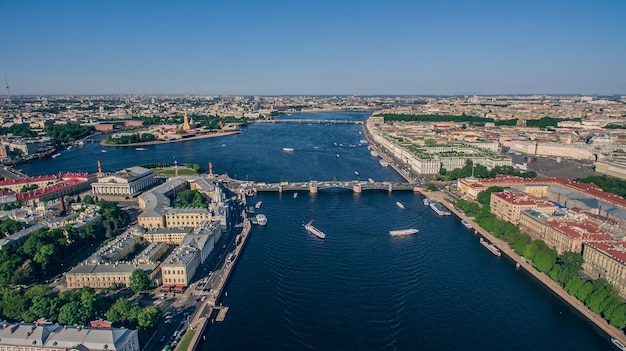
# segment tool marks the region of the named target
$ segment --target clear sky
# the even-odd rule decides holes
[[[150,1],[0,0],[0,74],[7,77],[12,94],[205,94],[209,95],[356,94],[626,94],[626,0],[542,0],[456,1],[385,0],[264,0]]]

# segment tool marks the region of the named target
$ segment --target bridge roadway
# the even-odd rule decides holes
[[[279,118],[281,119],[258,120],[250,121],[256,123],[290,123],[307,124],[311,123],[312,124],[363,124],[363,121],[347,120],[322,119],[285,119]]]
[[[255,183],[252,188],[256,192],[271,192],[300,191],[308,191],[312,193],[316,193],[321,190],[328,189],[342,189],[351,190],[357,193],[368,190],[397,191],[418,191],[415,184],[394,182],[381,182],[359,181],[321,181],[299,182],[264,183]]]

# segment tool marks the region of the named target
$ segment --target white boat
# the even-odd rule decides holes
[[[368,182],[371,183],[375,183],[375,182],[372,178],[368,178]]]
[[[370,151],[370,155],[374,157],[378,157],[378,153],[376,151],[372,150]]]
[[[104,150],[101,150],[102,153],[106,153],[108,151]]]
[[[431,209],[439,215],[451,215],[451,213],[444,208],[440,203],[433,201],[429,205]]]
[[[618,339],[614,338],[612,338],[611,341],[615,346],[621,350],[626,351],[626,346],[619,341]]]
[[[493,254],[496,256],[501,256],[501,253],[499,249],[497,248],[492,244],[485,240],[481,237],[479,240],[480,244],[484,246],[486,248]]]
[[[429,206],[430,204],[429,200],[426,198],[425,199],[424,197],[423,202],[425,206]]]
[[[340,155],[338,154],[335,155],[337,156],[335,157],[340,158]]]
[[[379,163],[382,167],[387,167],[389,166],[388,162],[382,159],[381,160],[380,158]]]
[[[466,220],[462,220],[461,222],[466,228],[471,229],[472,229],[472,225]]]
[[[294,192],[293,197],[294,199],[297,198],[298,194],[297,192]]]
[[[146,149],[141,147],[137,147],[136,149],[135,147],[135,150],[140,151],[146,150]]]
[[[396,204],[399,208],[404,209],[405,209],[405,206],[400,202],[396,202]]]
[[[292,148],[284,147],[286,148],[281,149],[285,152],[292,152],[295,150]]]
[[[334,146],[338,146],[338,145],[335,141],[334,144],[333,142]]]
[[[261,207],[262,203],[262,201],[258,201],[255,205],[254,207],[257,209],[259,209]]]
[[[419,232],[419,230],[418,229],[410,228],[412,229],[394,230],[393,230],[389,232],[390,236],[406,236],[415,234]]]
[[[257,224],[263,226],[265,226],[267,223],[267,217],[263,214],[257,214],[256,216]]]
[[[62,155],[59,153],[55,153],[57,154],[54,154],[50,157],[55,158],[56,158]]]
[[[354,173],[357,177],[358,176],[360,175],[358,171],[354,171]]]
[[[319,238],[324,239],[326,235],[324,235],[326,234],[312,225],[312,221],[308,222],[310,223],[304,224],[303,225],[304,227],[308,232],[313,234]]]

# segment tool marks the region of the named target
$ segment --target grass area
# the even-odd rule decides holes
[[[184,351],[188,350],[189,346],[194,335],[196,331],[197,330],[189,330],[184,336],[179,343],[176,348],[175,351]]]
[[[166,168],[156,168],[152,170],[158,175],[162,175],[171,176],[176,174],[176,171],[174,167],[170,167]],[[178,167],[178,175],[194,175],[198,173],[194,170],[190,168],[184,167],[180,166],[182,167]]]

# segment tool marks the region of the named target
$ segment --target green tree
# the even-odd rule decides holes
[[[17,232],[21,230],[22,228],[18,221],[7,219],[5,220],[0,220],[0,237],[4,236],[8,236]]]
[[[27,305],[28,301],[17,291],[12,289],[5,292],[3,298],[3,308],[2,313],[6,318],[11,320],[20,321],[22,316],[27,309]]]
[[[622,303],[619,307],[616,308],[611,317],[609,321],[609,323],[619,329],[623,329],[626,325],[626,304]]]
[[[593,292],[594,288],[593,284],[589,281],[587,281],[577,290],[576,297],[581,301],[586,301],[588,296]]]
[[[151,329],[156,328],[161,317],[161,311],[153,306],[149,306],[144,308],[138,313],[137,318],[138,326],[144,329]]]
[[[86,204],[95,204],[94,198],[89,195],[85,195],[83,199],[83,202]]]
[[[533,260],[534,265],[542,272],[546,273],[550,271],[556,263],[557,253],[552,249],[544,248],[537,253]]]
[[[132,273],[130,279],[130,288],[133,292],[137,292],[147,290],[150,286],[150,280],[147,273],[142,269],[135,269]]]
[[[79,301],[72,301],[66,304],[65,304],[59,309],[58,322],[61,324],[66,324],[71,325],[75,324],[80,325],[85,325],[87,321],[88,317],[88,313],[83,307]]]
[[[430,183],[426,184],[426,190],[429,191],[436,191],[437,189],[436,185],[433,183]]]
[[[114,323],[121,323],[125,321],[131,320],[130,316],[131,306],[131,302],[125,299],[118,299],[110,308],[106,313],[106,319]]]
[[[505,187],[493,186],[479,193],[477,197],[477,201],[482,204],[489,207],[491,198],[491,193],[496,192],[501,192],[505,190]]]

